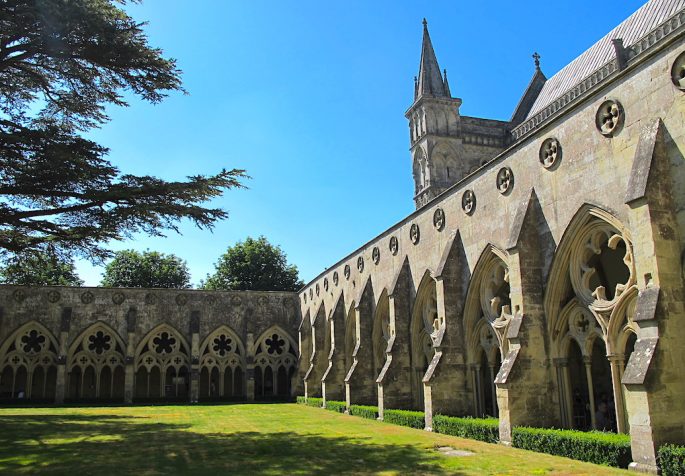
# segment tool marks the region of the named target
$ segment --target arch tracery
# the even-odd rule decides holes
[[[616,218],[599,208],[586,205],[577,213],[564,234],[553,263],[545,303],[546,312],[549,317],[560,397],[562,421],[567,426],[585,429],[592,428],[625,432],[627,427],[623,390],[620,382],[625,364],[636,339],[637,325],[632,321],[637,293],[632,246],[629,232]]]
[[[0,396],[5,399],[51,400],[55,397],[58,348],[57,341],[50,331],[36,321],[31,321],[18,328],[7,339],[0,349]]]
[[[257,398],[284,397],[290,397],[292,390],[292,378],[295,372],[297,364],[297,348],[291,336],[278,326],[273,326],[264,332],[257,340],[255,344],[255,394]]]
[[[162,324],[148,333],[138,346],[134,361],[134,370],[136,374],[135,391],[136,397],[149,399],[168,398],[172,399],[188,397],[189,389],[189,345],[179,332],[170,325]]]
[[[97,322],[86,329],[74,340],[67,355],[67,399],[120,399],[124,397],[125,362],[125,345],[118,333],[105,323]]]
[[[200,385],[199,390],[201,399],[231,398],[242,397],[244,392],[245,350],[242,342],[235,332],[227,326],[223,325],[216,329],[206,337],[200,346]]]

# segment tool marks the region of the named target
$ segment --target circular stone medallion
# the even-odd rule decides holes
[[[618,101],[612,100],[607,100],[600,105],[596,114],[596,126],[602,135],[608,137],[612,137],[618,133],[624,121],[624,117],[625,115],[622,106]]]
[[[503,167],[498,171],[496,179],[496,185],[499,192],[503,195],[509,193],[513,189],[514,181],[514,176],[512,170],[508,167]]]
[[[442,231],[444,229],[446,221],[445,216],[444,210],[441,208],[437,208],[434,213],[433,218],[433,223],[435,227],[438,231]]]
[[[420,239],[420,230],[418,224],[415,223],[411,225],[410,230],[410,239],[413,244],[416,245],[419,243]]]
[[[551,169],[557,164],[558,164],[562,157],[562,150],[559,141],[555,138],[546,138],[541,145],[539,153],[539,159],[541,164],[547,169]]]
[[[389,249],[391,253],[393,256],[397,255],[399,247],[398,242],[398,240],[396,236],[392,236],[389,241]]]
[[[468,189],[464,192],[462,196],[462,209],[467,215],[471,215],[474,213],[476,205],[476,196],[473,190]]]

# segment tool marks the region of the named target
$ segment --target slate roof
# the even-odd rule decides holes
[[[631,46],[652,30],[676,13],[685,8],[685,0],[650,0],[624,21],[587,50],[553,76],[547,80],[526,118],[527,120],[542,110],[560,96],[590,75],[596,70],[615,57],[615,51],[611,40],[621,38],[625,47]]]

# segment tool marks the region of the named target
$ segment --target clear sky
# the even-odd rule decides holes
[[[218,224],[212,232],[184,223],[181,234],[156,239],[141,235],[134,240],[111,244],[113,249],[155,250],[175,254],[187,260],[195,285],[204,278],[227,247],[247,237],[263,235],[283,248],[305,282],[414,210],[407,120],[403,117],[413,98],[413,76],[417,74],[422,36],[421,18],[426,17],[440,66],[447,69],[452,95],[462,98],[461,114],[508,120],[534,71],[532,52],[540,52],[543,72],[550,77],[643,4],[641,0],[512,1],[306,0],[295,1],[151,0],[126,7],[135,19],[150,22],[146,29],[152,44],[178,60],[189,95],[174,94],[155,107],[132,98],[130,107],[110,109],[112,121],[90,135],[111,149],[110,160],[127,173],[156,175],[172,181],[193,174],[212,174],[223,168],[245,168],[252,177],[248,190],[230,191],[214,203],[230,211],[229,219]],[[77,269],[88,286],[99,284],[101,269],[80,261]]]

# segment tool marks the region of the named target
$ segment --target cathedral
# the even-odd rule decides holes
[[[657,471],[656,449],[665,442],[685,444],[685,328],[683,251],[685,232],[685,0],[651,0],[553,76],[546,78],[535,53],[535,71],[508,122],[460,115],[461,103],[439,63],[424,19],[421,55],[411,105],[407,111],[416,211],[336,263],[331,264],[298,293],[301,310],[299,373],[307,396],[378,406],[381,420],[385,409],[411,409],[425,412],[425,429],[431,430],[433,415],[498,416],[501,443],[510,444],[512,427],[521,426],[606,430],[630,434],[634,470]]]
[[[631,435],[633,469],[657,472],[657,448],[664,443],[685,444],[685,254],[685,0],[651,0],[549,79],[543,73],[536,53],[532,78],[508,121],[465,116],[439,62],[424,19],[419,71],[408,91],[411,170],[416,211],[323,271],[298,293],[272,292],[0,286],[0,399],[4,402],[89,402],[204,401],[290,399],[297,395],[378,406],[380,420],[386,408],[424,411],[426,431],[432,429],[434,414],[499,418],[500,442],[510,445],[513,426],[608,430]]]

